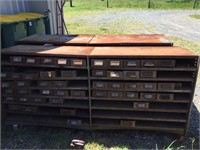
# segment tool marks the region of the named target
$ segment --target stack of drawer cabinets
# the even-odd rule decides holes
[[[176,133],[181,135],[185,134],[192,101],[196,78],[197,74],[198,56],[197,56],[186,50],[178,47],[96,47],[90,54],[91,103],[92,129],[101,129],[105,130],[116,129],[130,129],[153,130],[163,131]]]
[[[160,41],[160,36],[155,40],[151,39],[156,46],[152,47],[146,45],[150,37],[140,37],[139,43],[146,43],[145,47],[140,46],[136,47],[138,41],[128,46],[121,46],[123,42],[128,43],[131,41],[120,41],[118,37],[112,36],[117,42],[112,46],[110,42],[105,40],[110,36],[97,36],[90,38],[91,41],[84,46],[80,47],[74,46],[39,46],[39,44],[49,43],[54,36],[49,37],[44,37],[43,43],[36,41],[31,43],[37,45],[20,45],[2,50],[2,68],[1,79],[3,111],[6,113],[6,124],[16,124],[54,126],[82,129],[102,130],[119,129],[130,129],[145,130],[162,131],[185,135],[188,124],[197,75],[198,63],[198,56],[185,49],[177,47],[173,47],[166,39]],[[60,45],[67,45],[62,39],[49,44]],[[20,42],[30,44],[31,38]],[[132,39],[129,36],[128,40]]]
[[[18,45],[2,52],[2,71],[1,75],[2,83],[1,85],[2,89],[2,93],[3,109],[7,115],[7,122],[13,124],[17,123],[43,125],[70,127],[85,129],[89,129],[89,95],[87,59],[87,55],[91,52],[91,48],[79,47],[63,47],[41,46],[28,46]]]

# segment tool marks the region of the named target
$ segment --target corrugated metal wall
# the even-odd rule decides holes
[[[29,12],[29,5],[27,0],[0,0],[0,14],[13,14],[21,12]]]

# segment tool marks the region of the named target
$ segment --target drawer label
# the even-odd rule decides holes
[[[67,59],[58,59],[58,64],[67,64]]]
[[[103,66],[103,61],[101,60],[95,60],[94,63],[95,66]]]

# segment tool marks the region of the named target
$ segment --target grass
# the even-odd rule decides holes
[[[191,18],[200,19],[200,14],[196,14],[194,15],[190,15]]]
[[[82,11],[85,10],[90,11],[95,10],[103,10],[107,9],[107,0],[73,0],[73,6],[75,7],[70,8],[69,6],[69,2],[67,2],[65,6],[69,9],[64,10],[66,11],[64,12]],[[169,9],[167,10],[174,9],[193,9],[194,2],[191,0],[188,2],[183,2],[186,0],[151,0],[151,9]],[[109,8],[116,9],[124,8],[129,9],[148,9],[148,0],[108,0],[109,2]],[[197,2],[196,9],[198,9],[200,8],[200,4],[198,3]]]

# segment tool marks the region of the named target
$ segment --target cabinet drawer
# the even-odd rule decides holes
[[[30,101],[29,98],[25,97],[20,97],[19,96],[18,101],[22,102],[26,102]]]
[[[46,103],[46,99],[44,98],[34,97],[36,98],[32,98],[32,102],[37,103]]]
[[[136,91],[140,90],[140,83],[127,82],[126,84],[125,82],[125,89]]]
[[[124,71],[124,77],[127,78],[139,78],[139,71]]]
[[[157,83],[141,83],[141,90],[146,91],[151,90],[149,91],[153,90],[156,90],[157,88]]]
[[[68,125],[73,126],[81,126],[82,124],[82,120],[78,119],[68,119],[67,122]]]
[[[74,66],[81,67],[86,67],[86,59],[72,59],[72,64],[70,65]]]
[[[63,99],[57,98],[50,98],[49,101],[50,104],[63,104]]]
[[[111,78],[123,78],[123,72],[121,71],[108,71],[108,77]]]
[[[52,95],[53,93],[53,91],[52,90],[44,89],[45,90],[40,90],[40,94],[43,95]]]
[[[109,85],[109,89],[123,89],[123,83],[117,82],[110,82]]]
[[[172,101],[174,98],[174,94],[157,94],[157,100],[167,100]]]
[[[13,87],[13,82],[1,82],[1,87],[4,88],[9,88]]]
[[[149,103],[147,102],[134,102],[133,107],[133,108],[138,109],[148,109],[149,107]]]
[[[54,95],[59,96],[69,96],[69,92],[66,90],[54,90]]]
[[[55,78],[56,76],[56,72],[54,71],[41,71],[40,74],[40,78]]]
[[[161,67],[175,67],[175,62],[177,61],[173,60],[158,60],[158,66]]]
[[[157,61],[155,60],[141,60],[141,66],[144,67],[156,67],[157,65]]]
[[[139,67],[140,65],[140,60],[130,59],[128,60],[124,60],[124,67]]]
[[[123,97],[122,92],[114,91],[109,91],[108,93],[108,97],[113,98],[122,98]]]
[[[103,68],[107,66],[107,60],[103,59],[91,59],[91,66],[94,67],[103,67]]]
[[[120,126],[123,127],[129,127],[127,128],[131,127],[135,127],[136,122],[135,121],[127,120],[121,120],[120,122]]]
[[[175,83],[158,83],[158,90],[174,90],[175,88]]]
[[[24,61],[24,57],[20,56],[10,56],[10,62],[13,63],[22,63]]]
[[[61,71],[61,77],[76,77],[76,71],[74,70],[71,70],[67,71]]]
[[[156,100],[156,93],[140,93],[140,99],[143,100]]]
[[[138,99],[138,93],[136,92],[125,92],[124,94],[124,98],[129,99]]]
[[[29,72],[23,74],[23,79],[28,80],[36,79],[40,76],[39,75],[38,73],[27,73]]]
[[[74,90],[70,91],[70,96],[73,97],[85,97],[86,96],[86,92],[84,91],[75,90],[73,91]]]
[[[1,72],[1,79],[10,79],[12,77],[10,73],[6,72]]]
[[[27,64],[31,64],[29,65],[34,64],[40,64],[40,58],[38,57],[26,57],[25,60],[26,65]]]
[[[145,78],[156,78],[157,74],[157,71],[141,71],[140,73],[140,77]]]
[[[105,70],[92,70],[92,76],[95,77],[106,77],[107,75]]]
[[[30,94],[30,90],[24,89],[19,89],[18,91],[17,89],[17,94],[28,95]]]
[[[107,97],[107,92],[105,91],[92,91],[92,96],[95,97]]]
[[[15,81],[15,86],[18,87],[29,87],[30,86],[29,82],[25,81]]]
[[[98,89],[107,89],[108,87],[108,83],[106,82],[94,81],[93,84],[93,88]]]
[[[11,96],[6,96],[2,98],[4,99],[2,100],[7,101],[15,101],[15,97]]]
[[[11,111],[22,111],[22,106],[20,105],[8,105],[8,109]]]
[[[2,94],[14,94],[16,92],[12,89],[4,89],[2,92]]]
[[[51,81],[38,81],[37,83],[39,87],[51,87]]]
[[[66,81],[52,81],[52,85],[55,87],[67,87],[67,83],[69,82]]]
[[[18,73],[13,73],[12,75],[11,73],[11,78],[15,80],[16,79],[21,79],[23,77],[22,74]]]
[[[23,106],[22,108],[24,112],[37,112],[38,111],[38,107],[32,106]]]
[[[57,61],[57,59],[56,58],[46,57],[47,58],[43,57],[41,59],[41,64],[50,65],[56,65]]]
[[[123,65],[123,61],[121,60],[108,60],[108,66],[111,67],[122,67]]]
[[[57,61],[57,65],[62,65],[69,66],[70,64],[70,59],[64,58],[58,58]]]
[[[61,107],[60,112],[61,115],[71,116],[75,116],[76,114],[76,110],[74,109],[62,109]]]

